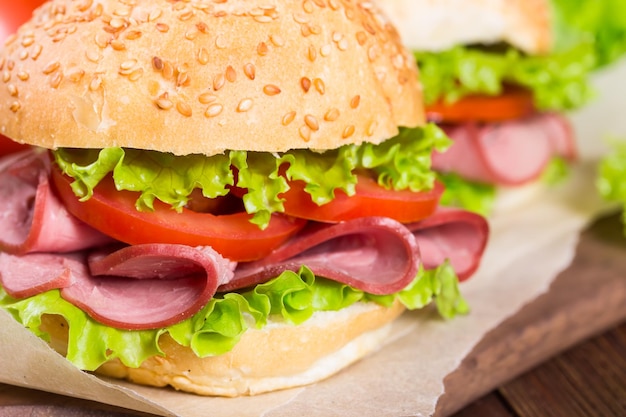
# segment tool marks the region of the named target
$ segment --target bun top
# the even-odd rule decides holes
[[[53,0],[36,9],[32,20],[20,28],[17,34],[8,39],[0,53],[0,132],[19,142],[49,147],[101,148],[115,146],[171,152],[178,155],[195,153],[214,155],[228,149],[277,152],[300,148],[324,150],[351,143],[381,142],[398,133],[398,126],[416,126],[424,119],[417,69],[412,55],[403,48],[396,30],[370,0]]]
[[[529,54],[540,54],[549,52],[552,46],[551,0],[378,0],[378,4],[391,18],[396,25],[402,38],[410,49],[422,51],[441,51],[459,44],[490,44],[506,42]]]

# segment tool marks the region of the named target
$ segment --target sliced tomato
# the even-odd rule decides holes
[[[304,189],[304,181],[290,181],[290,189],[280,196],[285,198],[285,213],[296,217],[325,222],[336,222],[364,217],[375,216],[389,217],[403,223],[408,223],[421,220],[430,216],[437,208],[444,186],[437,182],[432,190],[420,192],[388,190],[369,177],[359,175],[355,195],[349,197],[341,190],[337,191],[334,199],[329,203],[319,206],[311,200],[310,196]]]
[[[431,105],[426,106],[426,113],[428,118],[433,121],[439,123],[447,122],[452,123],[475,122],[499,122],[521,118],[529,115],[536,111],[534,104],[532,93],[525,89],[518,87],[506,87],[501,95],[496,96],[480,95],[472,95],[466,96],[451,104],[440,101]]]
[[[4,43],[4,40],[8,38],[11,34],[15,32],[19,26],[31,18],[33,10],[45,2],[45,0],[21,0],[17,1],[13,0],[0,0],[0,43]]]
[[[180,213],[159,201],[155,201],[153,212],[140,212],[135,209],[136,193],[116,190],[112,179],[108,178],[100,183],[94,190],[93,197],[83,202],[79,201],[71,188],[72,179],[55,167],[52,171],[53,182],[59,195],[69,212],[98,230],[116,239],[129,244],[160,243],[174,243],[195,246],[211,246],[225,257],[234,261],[250,261],[264,257],[298,231],[305,226],[307,221],[277,214],[273,215],[268,227],[263,230],[249,221],[251,216],[244,212],[225,215],[214,215],[206,213],[200,213],[185,209]]]
[[[12,0],[0,0],[0,45],[4,44],[4,42],[10,35],[16,31],[19,26],[29,20],[34,9],[45,2],[45,0],[22,0],[18,1]],[[25,149],[29,146],[19,144],[4,136],[0,135],[0,157],[12,153]]]

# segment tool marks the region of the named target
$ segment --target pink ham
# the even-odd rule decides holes
[[[419,264],[419,251],[414,236],[401,224],[391,219],[379,217],[368,217],[330,225],[315,224],[262,260],[239,265],[231,282],[218,288],[220,292],[249,287],[266,281],[279,275],[286,270],[297,271],[304,264],[317,275],[334,280],[373,294],[391,294],[403,289],[415,278]]]
[[[459,209],[447,208],[439,208],[434,215],[422,221],[406,225],[415,235],[421,251],[423,265],[425,269],[432,269],[438,266],[448,259],[453,267],[460,281],[467,279],[475,272],[478,267],[487,243],[489,230],[487,221],[481,216],[475,213]]]
[[[535,114],[525,119],[503,123],[479,125],[469,123],[445,128],[447,133],[455,142],[446,152],[433,154],[432,161],[433,169],[443,172],[454,172],[467,179],[491,184],[512,186],[526,183],[536,179],[543,171],[552,158],[558,156],[573,160],[576,156],[575,144],[571,127],[565,117],[552,113]]]
[[[19,254],[34,252],[69,252],[108,243],[112,240],[69,214],[51,189],[48,179],[50,164],[48,154],[35,150],[8,156],[0,162],[0,228],[3,232],[0,236],[0,250],[10,253]]]
[[[214,295],[218,286],[226,283],[232,279],[235,264],[225,259],[211,248],[197,248],[181,245],[159,244],[146,244],[127,247],[107,255],[99,254],[89,259],[89,271],[85,264],[72,271],[76,281],[70,286],[62,289],[61,296],[85,311],[96,320],[109,326],[132,330],[159,328],[174,324],[187,318],[199,311]]]
[[[7,293],[14,298],[23,298],[30,297],[49,290],[61,288],[69,286],[72,282],[71,265],[71,259],[66,256],[60,256],[56,254],[30,254],[23,256],[10,255],[6,253],[0,252],[0,282]]]

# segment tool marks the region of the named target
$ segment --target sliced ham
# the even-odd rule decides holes
[[[47,154],[36,149],[7,157],[1,161],[0,172],[0,228],[3,232],[0,236],[0,250],[14,254],[21,254],[33,252],[71,252],[108,243],[112,240],[74,217],[65,209],[50,187],[49,176],[50,162]]]
[[[405,226],[391,219],[379,217],[368,217],[330,225],[315,224],[262,260],[239,265],[231,282],[218,288],[220,292],[250,287],[276,277],[286,270],[297,271],[305,264],[315,274],[373,294],[391,294],[403,289],[415,278],[419,265],[419,250],[414,237]]]
[[[21,256],[11,255],[0,251],[0,282],[7,293],[16,299],[29,297],[54,289],[63,288],[72,284],[71,264],[72,260],[69,256],[59,256],[58,254],[38,253]]]
[[[408,229],[414,233],[421,251],[422,261],[425,269],[434,269],[448,259],[453,267],[460,281],[467,279],[475,272],[479,265],[488,240],[489,228],[487,221],[481,216],[475,213],[459,209],[447,208],[439,208],[434,215],[425,220],[407,225]]]
[[[160,244],[130,246],[109,254],[98,254],[90,257],[88,269],[85,263],[72,272],[76,281],[70,286],[62,289],[61,296],[82,309],[99,322],[114,327],[132,330],[159,328],[174,324],[187,318],[199,311],[214,295],[218,286],[226,283],[233,278],[234,263],[225,259],[212,249],[207,247],[195,248],[182,245]]]
[[[551,159],[558,156],[573,160],[576,156],[575,142],[570,124],[563,116],[552,113],[540,113],[524,119],[501,123],[478,125],[470,123],[446,127],[446,133],[455,142],[445,153],[434,152],[432,159],[433,169],[443,172],[454,172],[468,179],[491,184],[512,186],[527,183],[539,177]]]

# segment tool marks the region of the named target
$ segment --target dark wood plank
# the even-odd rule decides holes
[[[542,362],[587,338],[594,336],[626,320],[626,240],[622,233],[623,228],[616,214],[599,221],[582,235],[576,257],[571,266],[557,277],[548,293],[540,297],[525,307],[520,312],[486,335],[456,371],[445,379],[446,392],[438,403],[436,416],[450,415],[498,387]]]
[[[454,417],[517,417],[510,408],[507,401],[496,391],[495,391],[477,400],[454,415]]]
[[[594,416],[599,417],[626,416],[626,321],[625,323],[599,337],[590,340],[548,361],[541,366],[503,386],[499,392],[513,410],[521,417],[585,417]]]

